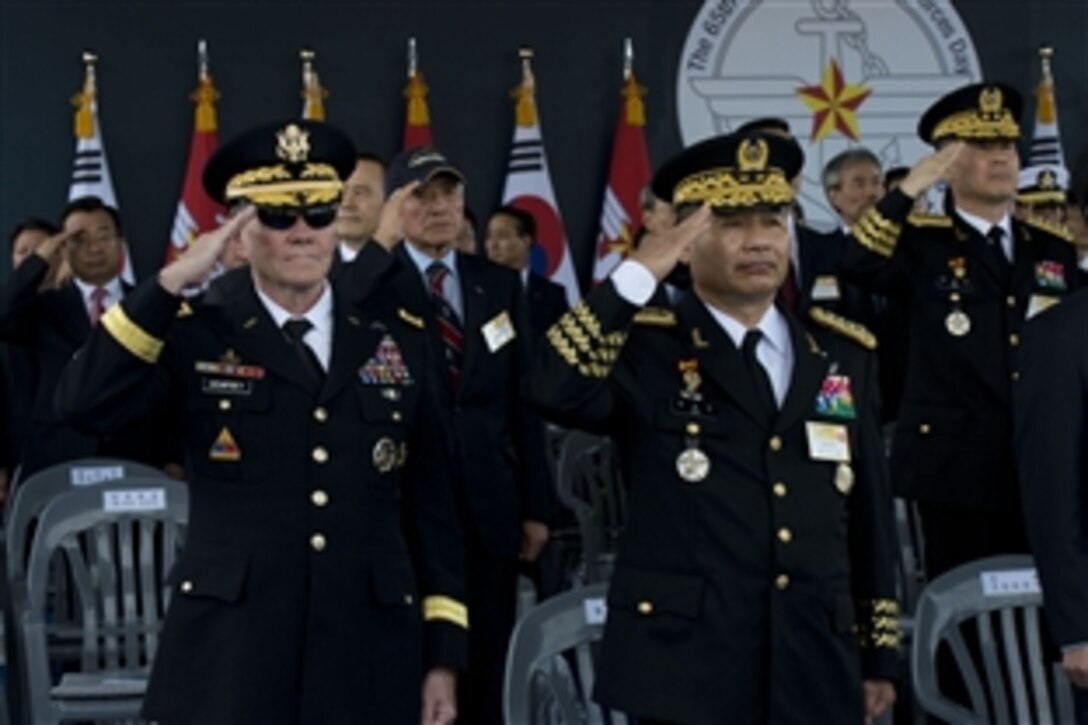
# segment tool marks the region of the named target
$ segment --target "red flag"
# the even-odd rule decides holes
[[[426,98],[429,90],[418,68],[415,39],[411,37],[409,41],[408,62],[408,82],[403,92],[407,102],[403,142],[403,149],[409,149],[421,146],[434,146],[431,130],[429,110]]]
[[[193,131],[185,177],[166,256],[167,264],[177,259],[200,233],[213,229],[219,224],[224,212],[223,206],[213,200],[205,193],[202,183],[202,174],[205,165],[217,147],[217,120],[215,103],[219,96],[208,70],[205,54],[202,46],[199,82],[197,88],[191,97],[196,104]]]
[[[593,275],[594,283],[601,282],[632,249],[634,236],[640,224],[640,195],[643,188],[650,181],[651,172],[644,132],[645,116],[642,98],[646,91],[637,84],[633,72],[628,70],[622,94],[623,101],[614,142],[608,180],[602,210]]]

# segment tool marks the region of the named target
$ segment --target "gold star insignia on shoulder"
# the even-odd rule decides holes
[[[634,320],[635,324],[663,327],[674,327],[677,323],[676,315],[671,310],[655,307],[646,307],[641,310],[635,315]]]
[[[854,341],[869,350],[874,350],[877,346],[877,338],[864,325],[847,319],[818,306],[812,306],[809,311],[810,317],[818,324]]]
[[[1068,243],[1073,243],[1074,239],[1072,233],[1065,225],[1045,220],[1036,216],[1026,216],[1021,221],[1028,226],[1056,237]]]
[[[918,227],[932,227],[951,228],[953,225],[952,219],[945,215],[922,213],[913,213],[908,216],[908,222],[912,225]]]
[[[410,325],[418,329],[424,329],[424,322],[421,317],[414,315],[404,308],[398,308],[397,314],[400,319]]]

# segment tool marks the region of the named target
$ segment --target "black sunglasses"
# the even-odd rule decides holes
[[[335,220],[338,207],[335,203],[302,207],[288,206],[257,206],[257,218],[262,225],[271,229],[281,231],[291,228],[300,216],[310,228],[315,230],[327,227]]]

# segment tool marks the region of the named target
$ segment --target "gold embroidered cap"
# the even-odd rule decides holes
[[[706,203],[716,209],[743,209],[762,206],[787,206],[794,200],[794,190],[789,181],[802,169],[804,154],[795,141],[777,135],[749,132],[714,137],[689,147],[663,165],[653,179],[652,189],[659,198],[670,200],[673,205]]]
[[[952,91],[936,101],[922,116],[918,125],[918,134],[922,140],[933,145],[945,139],[956,139],[970,141],[1018,140],[1020,136],[1019,120],[1023,106],[1021,94],[1010,86],[999,83],[983,83],[968,85]]]
[[[1049,164],[1032,166],[1022,169],[1019,176],[1019,182],[1016,197],[1016,201],[1022,204],[1032,205],[1053,204],[1065,204],[1067,200],[1067,191],[1070,182],[1069,173],[1063,166]]]
[[[282,206],[301,207],[333,203],[339,200],[344,180],[352,173],[355,163],[355,148],[346,135],[329,124],[303,120],[292,120],[253,128],[236,137],[218,150],[205,167],[203,179],[205,189],[210,196],[229,204],[241,200],[264,206]]]

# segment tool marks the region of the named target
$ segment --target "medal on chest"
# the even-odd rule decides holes
[[[685,448],[677,457],[675,465],[677,472],[681,479],[688,483],[698,483],[704,481],[710,473],[711,467],[710,459],[700,447],[700,439],[701,427],[697,421],[692,420],[687,423],[685,430]],[[699,411],[703,396],[699,390],[702,382],[697,359],[679,361],[678,366],[683,387],[680,394],[680,398],[692,404],[692,410]]]
[[[971,320],[962,307],[962,293],[970,284],[967,278],[966,257],[956,257],[948,260],[948,265],[952,275],[950,282],[947,286],[949,303],[951,308],[945,319],[945,327],[947,332],[954,337],[963,337],[970,333],[972,325]]]

